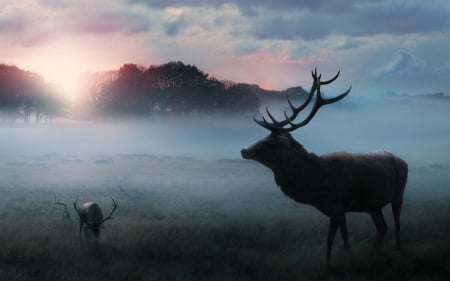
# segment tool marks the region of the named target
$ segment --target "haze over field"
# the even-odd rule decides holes
[[[105,122],[82,122],[60,119],[50,125],[28,124],[6,125],[0,131],[3,147],[1,154],[5,156],[57,153],[62,154],[95,154],[138,153],[190,157],[202,159],[240,159],[240,149],[255,142],[270,133],[252,121],[251,113],[247,115],[223,118],[215,116],[180,116],[167,118],[137,119],[124,119]],[[448,124],[449,101],[432,98],[419,98],[387,96],[380,99],[372,100],[356,97],[352,94],[341,102],[321,109],[315,118],[309,125],[294,132],[294,136],[311,152],[322,154],[337,150],[346,150],[354,152],[363,152],[371,150],[384,149],[396,152],[403,157],[413,163],[432,164],[445,164],[450,160],[446,152],[449,148],[450,128]],[[272,112],[282,119],[282,111],[287,108],[287,102],[268,105]]]

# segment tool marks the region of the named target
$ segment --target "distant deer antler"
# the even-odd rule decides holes
[[[109,215],[104,218],[102,222],[103,223],[107,220],[111,219],[112,214],[114,213],[117,208],[118,204],[111,196],[112,204],[113,208]]]
[[[288,116],[286,111],[284,111],[285,120],[281,121],[276,120],[270,112],[266,106],[266,112],[268,116],[272,122],[267,121],[263,115],[262,120],[257,120],[254,116],[253,118],[256,123],[265,128],[273,132],[290,132],[304,126],[310,122],[317,112],[321,106],[333,103],[338,101],[345,97],[351,90],[351,85],[348,90],[342,94],[333,98],[325,99],[322,95],[320,89],[321,85],[326,85],[331,83],[337,79],[340,73],[340,70],[332,79],[325,81],[320,81],[321,77],[321,74],[317,75],[317,68],[311,72],[313,79],[313,84],[309,93],[304,103],[297,107],[294,106],[288,96],[287,97],[288,102],[292,112],[291,116]],[[311,111],[309,114],[302,122],[295,124],[293,122],[300,112],[308,106],[312,99],[317,90],[317,96],[315,102]],[[288,125],[291,127],[284,127]]]
[[[55,204],[64,206],[64,211],[62,215],[63,220],[68,219],[70,220],[71,219],[70,215],[67,210],[67,204],[63,203],[58,200],[56,200],[56,195],[54,200],[55,202]]]

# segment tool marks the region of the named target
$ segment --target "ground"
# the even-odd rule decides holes
[[[447,280],[450,273],[450,182],[446,173],[450,167],[444,163],[437,165],[410,164],[410,177],[406,191],[402,220],[403,250],[397,251],[394,246],[393,223],[390,207],[384,210],[389,229],[386,242],[381,249],[375,251],[374,244],[376,230],[369,216],[364,214],[349,214],[347,219],[352,252],[346,253],[342,245],[341,237],[337,234],[331,270],[325,267],[325,246],[328,219],[311,207],[296,203],[284,196],[274,183],[272,172],[255,162],[233,159],[204,160],[191,157],[178,157],[148,154],[107,154],[97,155],[37,154],[8,157],[0,161],[0,280],[324,280]],[[90,200],[98,202],[106,214],[112,209],[110,196],[120,204],[111,221],[105,223],[99,240],[95,242],[80,240],[77,232],[78,220],[71,204],[77,198],[79,203]],[[54,197],[68,205],[72,220],[62,220],[63,207],[54,203]]]

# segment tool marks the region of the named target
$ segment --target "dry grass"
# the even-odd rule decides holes
[[[353,249],[351,254],[346,253],[341,245],[341,238],[337,236],[333,258],[333,269],[328,272],[325,266],[325,242],[328,223],[326,218],[311,208],[294,203],[282,195],[274,186],[272,176],[259,166],[237,161],[204,162],[191,159],[124,159],[120,155],[105,164],[83,159],[75,163],[55,164],[55,160],[39,160],[42,165],[20,166],[26,177],[16,177],[18,168],[7,163],[3,166],[0,206],[0,280],[260,280],[447,280],[450,273],[450,194],[440,189],[440,197],[420,196],[417,190],[421,183],[413,177],[411,190],[416,189],[415,196],[406,197],[402,221],[403,251],[394,250],[391,213],[387,207],[386,214],[389,227],[387,244],[378,252],[373,246],[375,229],[368,215],[350,214],[348,218],[350,239]],[[82,200],[96,197],[106,213],[110,207],[110,194],[120,203],[113,220],[106,223],[100,240],[93,242],[80,241],[77,232],[77,220],[61,221],[62,208],[53,204],[54,194],[69,203],[78,194]],[[177,171],[174,177],[167,177],[168,170]],[[155,181],[148,184],[149,177]]]
[[[409,216],[404,218],[404,251],[395,251],[390,236],[384,248],[378,251],[373,248],[372,240],[374,229],[364,221],[354,220],[350,228],[353,250],[351,254],[344,252],[338,236],[333,259],[333,271],[328,273],[324,265],[326,222],[298,216],[278,218],[214,219],[145,220],[120,219],[104,227],[102,238],[96,242],[80,241],[76,233],[76,222],[63,222],[55,219],[39,220],[1,221],[0,280],[299,280],[318,280],[326,278],[334,280],[445,280],[450,272],[450,243],[446,234],[450,233],[449,221]],[[417,223],[425,227],[414,227]]]

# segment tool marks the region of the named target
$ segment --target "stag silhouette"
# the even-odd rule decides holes
[[[94,202],[87,202],[83,204],[79,209],[77,206],[77,199],[73,203],[74,208],[79,216],[79,234],[81,238],[81,233],[84,228],[85,236],[86,240],[90,239],[92,233],[96,239],[100,236],[100,228],[104,222],[112,218],[112,214],[114,213],[117,208],[118,204],[112,197],[112,204],[113,208],[107,217],[104,218],[102,211],[98,204]]]
[[[376,246],[384,240],[387,229],[387,225],[382,212],[382,208],[391,203],[395,225],[396,246],[400,249],[400,216],[405,186],[407,181],[408,167],[405,161],[391,153],[386,151],[382,151],[359,154],[344,152],[336,152],[320,156],[310,153],[298,142],[293,138],[290,132],[307,125],[315,115],[321,106],[336,102],[344,98],[350,92],[351,87],[341,95],[326,99],[321,95],[321,86],[331,83],[338,78],[340,71],[331,79],[327,81],[321,81],[321,75],[317,75],[317,70],[312,71],[313,83],[305,102],[296,108],[287,96],[287,100],[292,111],[290,116],[284,111],[285,120],[277,121],[266,106],[266,112],[270,122],[263,116],[261,120],[252,117],[256,123],[270,131],[270,135],[248,148],[241,150],[242,158],[256,160],[271,169],[275,177],[275,181],[285,195],[300,203],[311,205],[330,218],[327,245],[326,263],[329,265],[335,235],[339,227],[343,239],[345,248],[350,250],[346,221],[346,212],[365,212],[370,214],[377,229],[377,235]],[[309,105],[316,92],[316,98],[310,112],[303,121],[295,124],[294,120],[298,114]]]

